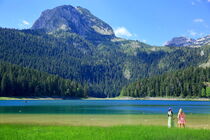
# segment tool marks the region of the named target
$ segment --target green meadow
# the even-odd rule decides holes
[[[208,140],[210,137],[210,129],[188,129],[190,128],[183,129],[175,128],[169,129],[163,126],[141,126],[143,125],[135,126],[111,126],[107,127],[91,126],[67,126],[45,125],[16,125],[12,124],[10,125],[6,124],[2,124],[0,127],[0,139],[3,140],[78,140],[134,140]]]
[[[128,125],[148,125],[163,126],[167,126],[167,115],[93,115],[68,115],[60,114],[62,115],[52,114],[0,114],[0,124],[19,124],[40,125],[46,125],[77,126],[94,126],[107,127],[111,126]],[[210,131],[210,115],[191,115],[187,114],[186,117],[187,122],[186,125],[187,128],[205,129],[209,129]],[[175,115],[175,125],[177,121],[176,116]]]
[[[0,114],[0,140],[67,140],[71,139],[88,140],[138,140],[159,140],[180,140],[208,140],[210,137],[210,115],[187,115],[187,124],[186,128],[167,128],[167,115],[59,115],[51,114],[53,115],[43,114]],[[175,118],[175,122],[177,121]]]

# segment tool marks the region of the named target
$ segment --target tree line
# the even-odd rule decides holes
[[[51,75],[43,72],[39,72],[39,71],[27,68],[25,68],[15,65],[0,61],[0,96],[4,96],[8,97],[12,96],[19,97],[43,97],[47,96],[51,97],[55,96],[56,97],[86,97],[88,93],[88,89],[87,86],[84,87],[76,82],[69,80],[64,79],[59,77],[60,76]]]
[[[210,97],[210,68],[189,67],[189,68],[181,70],[169,72],[162,75],[156,76],[149,78],[141,79],[125,87],[121,90],[121,94],[122,96],[143,97],[149,96],[150,97],[170,97],[168,96],[175,97]]]

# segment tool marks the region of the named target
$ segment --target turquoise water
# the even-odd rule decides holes
[[[179,108],[182,108],[186,114],[210,114],[210,101],[164,101],[146,100],[140,101],[142,100],[10,100],[8,101],[0,101],[0,114],[9,114],[13,113],[22,114],[111,114],[166,114],[169,107],[172,107],[174,113],[178,113]]]

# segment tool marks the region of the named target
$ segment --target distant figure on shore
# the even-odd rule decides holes
[[[173,112],[171,107],[170,109],[169,107],[168,112],[168,128],[170,128],[174,126]]]
[[[186,124],[185,115],[182,109],[180,107],[179,112],[177,117],[178,119],[178,124],[181,129],[182,125],[184,129],[185,127],[185,122]]]

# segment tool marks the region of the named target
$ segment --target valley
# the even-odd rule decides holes
[[[62,77],[62,78],[75,81],[83,86],[88,87],[88,96],[93,97],[115,97],[120,95],[122,88],[138,80],[163,74],[166,72],[170,73],[180,69],[184,69],[190,67],[198,67],[206,64],[209,60],[210,45],[206,44],[200,47],[191,47],[185,46],[181,47],[167,46],[153,46],[134,40],[128,40],[121,38],[115,36],[111,27],[103,21],[91,14],[87,9],[80,7],[76,7],[64,5],[43,12],[38,20],[36,21],[31,29],[23,30],[0,28],[0,60],[6,62],[33,69]],[[87,25],[79,27],[82,22],[87,23]],[[65,13],[62,18],[61,13]]]

